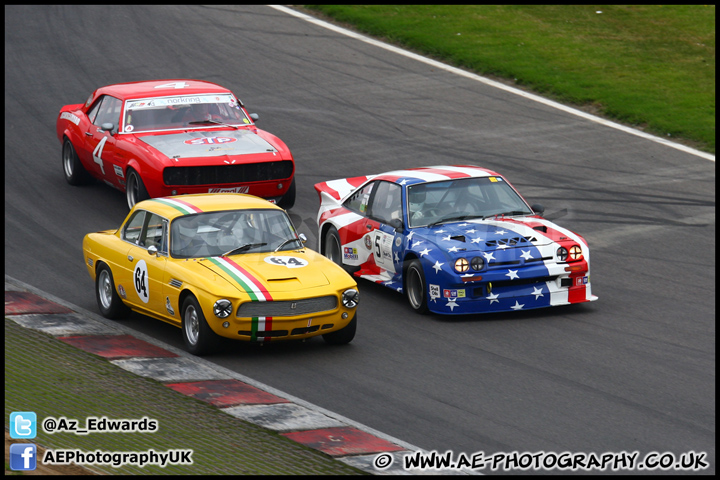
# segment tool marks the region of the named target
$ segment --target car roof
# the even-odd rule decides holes
[[[156,198],[143,201],[136,204],[133,209],[143,209],[157,214],[165,218],[171,219],[190,214],[219,211],[251,209],[271,209],[282,210],[280,207],[264,199],[247,194],[233,193],[214,193],[212,194],[193,194]]]
[[[182,79],[170,79],[166,80],[143,81],[115,84],[99,88],[94,96],[96,97],[102,94],[108,94],[124,100],[138,98],[170,96],[215,93],[232,93],[228,89],[217,84],[210,82],[198,80]],[[182,88],[175,88],[181,84],[186,85]]]
[[[422,167],[399,170],[383,173],[374,177],[373,180],[384,180],[403,185],[408,185],[420,183],[424,183],[474,177],[481,177],[502,176],[494,171],[473,165],[439,165],[441,166]]]

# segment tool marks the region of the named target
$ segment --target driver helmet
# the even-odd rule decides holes
[[[198,225],[199,215],[193,215],[186,219],[184,218],[177,219],[174,224],[175,230],[178,234],[176,239],[174,239],[174,245],[179,246],[178,242],[186,246],[190,243],[197,233],[199,224]]]
[[[422,205],[425,201],[426,197],[426,193],[424,188],[419,188],[410,188],[408,191],[409,208],[413,219],[422,218],[422,213],[421,209]]]

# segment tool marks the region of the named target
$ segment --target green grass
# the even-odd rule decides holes
[[[714,153],[715,149],[715,5],[562,6],[544,5],[447,5],[306,5],[310,9],[352,26],[357,30],[477,73],[505,79],[550,98],[579,107],[638,128]]]
[[[5,319],[5,413],[6,423],[12,411],[35,411],[39,423],[46,417],[75,419],[84,427],[88,416],[105,417],[112,419],[140,419],[145,416],[158,421],[158,430],[152,433],[92,433],[85,435],[70,433],[47,434],[38,425],[36,438],[31,442],[56,451],[60,449],[79,449],[85,452],[114,452],[149,451],[164,452],[171,449],[193,450],[193,465],[145,466],[126,465],[116,468],[109,465],[93,465],[91,469],[109,474],[186,475],[319,475],[364,474],[358,470],[317,451],[296,443],[277,433],[238,419],[209,404],[178,393],[156,381],[127,372],[103,358],[83,351],[42,333],[21,327],[11,320]]]

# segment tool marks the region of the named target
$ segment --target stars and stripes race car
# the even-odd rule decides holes
[[[321,335],[328,344],[347,344],[355,337],[359,296],[355,280],[342,269],[318,253],[304,247],[305,236],[297,234],[287,212],[265,200],[245,194],[197,194],[152,199],[136,203],[119,229],[87,234],[83,241],[83,254],[88,271],[94,282],[99,311],[107,318],[123,318],[132,310],[180,327],[186,347],[193,354],[200,355],[212,351],[218,336],[247,341],[263,341],[306,338]]]
[[[84,104],[67,105],[61,108],[56,125],[56,134],[62,145],[62,161],[66,181],[72,185],[88,183],[93,177],[125,193],[129,207],[144,199],[183,194],[228,192],[247,193],[276,202],[283,208],[291,208],[295,203],[294,159],[286,144],[275,136],[256,127],[257,114],[249,114],[239,99],[229,90],[213,83],[195,80],[159,80],[110,85],[95,90]]]
[[[469,165],[416,168],[324,182],[315,185],[321,201],[318,214],[319,251],[354,275],[405,293],[412,308],[419,313],[465,314],[522,310],[593,301],[598,298],[591,293],[589,248],[584,238],[541,217],[544,210],[541,205],[530,206],[503,176],[484,168]]]

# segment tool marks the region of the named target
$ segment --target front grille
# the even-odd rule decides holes
[[[185,186],[231,184],[278,180],[288,179],[293,175],[293,161],[281,161],[232,165],[210,166],[174,167],[165,168],[163,172],[163,181],[166,186]]]
[[[316,326],[306,327],[296,328],[292,330],[291,335],[298,335],[303,334],[312,333],[316,331],[320,328],[318,325],[314,325]]]
[[[244,303],[238,308],[237,317],[273,317],[294,316],[312,314],[333,310],[337,307],[337,297],[333,296],[320,297],[293,301],[280,301],[250,302]]]
[[[271,331],[256,331],[255,334],[256,337],[266,337],[264,338],[273,337],[284,337],[288,335],[288,330],[273,330]],[[250,331],[244,331],[242,330],[237,332],[239,335],[248,336],[252,336],[254,332]]]

